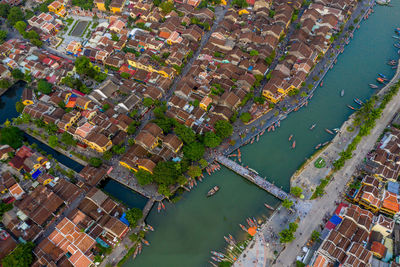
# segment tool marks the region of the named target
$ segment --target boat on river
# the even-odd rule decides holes
[[[378,75],[384,79],[388,79],[387,78],[384,74],[378,73]]]
[[[211,190],[208,191],[207,196],[208,197],[210,197],[217,193],[219,191],[219,187],[218,186],[214,186]]]
[[[320,148],[322,144],[320,142],[315,148],[315,149],[319,149]]]
[[[342,90],[341,89],[340,96],[343,97],[344,96],[344,92],[346,91]]]
[[[376,85],[374,84],[373,84],[369,84],[370,87],[374,89],[380,88]]]
[[[390,60],[388,63],[388,65],[395,66],[397,63],[397,61],[395,60]]]
[[[330,130],[326,128],[325,127],[325,131],[330,134],[334,135],[334,133]]]
[[[358,104],[361,105],[363,105],[363,103],[360,99],[356,98],[354,98],[353,101]]]
[[[296,141],[293,141],[292,145],[292,149],[294,149],[296,146]]]
[[[265,207],[271,210],[273,210],[275,209],[271,206],[265,203],[264,202]]]
[[[323,81],[321,81],[320,85],[322,88],[323,84]]]
[[[377,80],[379,83],[385,83],[385,79],[384,79],[380,77],[378,77]]]
[[[376,0],[375,2],[380,5],[388,5],[390,2],[390,0]]]
[[[354,110],[358,110],[357,109],[349,105],[347,105],[350,109]]]
[[[249,167],[246,168],[253,172],[257,174],[258,176],[259,173],[255,170]]]
[[[157,207],[158,214],[161,210],[161,202],[158,203],[158,209]]]
[[[332,130],[336,133],[337,133],[341,130],[339,128],[335,128]]]
[[[310,130],[313,130],[315,128],[316,124],[313,124],[310,128]]]
[[[400,44],[398,43],[397,43],[393,45],[397,48],[400,48]]]
[[[290,135],[288,140],[291,141],[292,137],[293,139],[293,134]]]

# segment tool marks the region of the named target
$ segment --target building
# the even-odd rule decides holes
[[[48,5],[49,12],[52,12],[58,15],[59,16],[64,18],[67,14],[64,4],[57,0]]]

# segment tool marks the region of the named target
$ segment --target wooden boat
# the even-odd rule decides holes
[[[150,231],[154,231],[154,229],[151,225],[147,225],[147,227]]]
[[[325,131],[328,133],[333,135],[334,133],[330,130],[326,128],[325,127]]]
[[[316,124],[313,124],[310,128],[310,130],[313,130],[315,128]]]
[[[256,141],[258,142],[259,140],[260,135],[257,135]]]
[[[380,88],[376,85],[374,84],[373,84],[369,84],[370,87],[374,89]]]
[[[358,110],[357,109],[349,105],[347,105],[350,109],[354,110]]]
[[[274,210],[274,208],[269,205],[265,203],[264,202],[265,207],[271,210]]]
[[[241,224],[239,224],[240,228],[245,231],[247,232],[247,229]]]
[[[396,64],[396,60],[390,60],[388,63],[388,65],[395,66]]]
[[[211,190],[208,191],[207,196],[208,197],[212,196],[219,191],[219,187],[218,186],[214,186]]]
[[[377,77],[377,81],[380,83],[384,83],[386,81],[384,79],[379,77],[378,79]]]
[[[394,45],[396,48],[400,48],[400,44],[396,44],[398,43],[394,44]]]
[[[291,141],[292,137],[293,139],[293,134],[290,135],[288,140]]]
[[[344,96],[344,92],[346,91],[342,90],[341,89],[340,96],[343,97]]]
[[[142,238],[142,242],[146,245],[149,246],[150,244],[147,240],[143,239]]]
[[[321,81],[320,85],[322,88],[323,84],[323,81]]]
[[[315,149],[319,149],[320,148],[322,144],[321,143],[319,144],[315,147]]]
[[[341,130],[339,128],[335,128],[332,130],[336,133],[337,133]]]
[[[353,101],[358,104],[361,105],[363,105],[363,103],[360,99],[356,98],[354,98]]]
[[[163,209],[165,210],[165,205],[161,202],[160,202]],[[194,181],[195,181],[195,180],[194,179]]]
[[[378,75],[384,79],[387,79],[385,75],[384,74],[378,73]]]
[[[296,141],[293,141],[292,145],[292,149],[294,149],[296,146]]]
[[[328,145],[327,144],[331,141],[327,141],[323,143],[322,146]]]
[[[161,203],[159,202],[158,205],[158,209],[157,207],[158,214],[160,212],[161,208]]]

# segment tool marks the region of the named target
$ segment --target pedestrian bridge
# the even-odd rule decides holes
[[[253,183],[263,189],[269,193],[282,200],[287,198],[293,201],[294,200],[292,196],[280,188],[269,182],[252,171],[225,157],[220,155],[221,156],[217,156],[216,161],[235,172]]]

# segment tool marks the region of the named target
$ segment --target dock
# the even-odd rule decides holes
[[[231,160],[224,156],[216,156],[216,161],[221,164],[238,174],[245,178],[256,185],[263,189],[277,198],[283,200],[287,198],[294,201],[294,198],[289,194],[280,188],[269,182],[252,171],[246,168]]]

